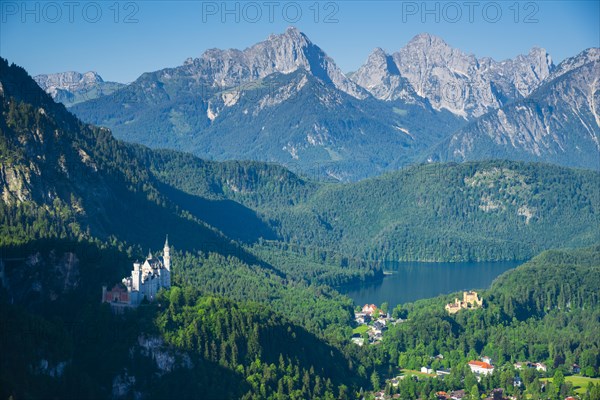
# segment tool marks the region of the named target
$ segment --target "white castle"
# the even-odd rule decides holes
[[[136,307],[145,299],[148,301],[153,301],[156,295],[161,288],[169,289],[171,285],[171,262],[170,251],[167,235],[163,251],[163,257],[154,257],[150,251],[144,263],[135,262],[130,276],[123,278],[122,283],[118,283],[110,291],[103,285],[102,301],[110,303],[113,309],[120,310],[126,307]]]

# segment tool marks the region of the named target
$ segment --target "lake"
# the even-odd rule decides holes
[[[384,302],[388,302],[391,309],[399,304],[463,290],[478,289],[487,289],[494,279],[502,273],[523,263],[522,261],[511,261],[507,262],[472,262],[448,263],[396,262],[386,263],[384,270],[392,272],[384,277],[382,281],[360,285],[349,286],[339,290],[354,300],[357,305],[372,304],[379,305]]]

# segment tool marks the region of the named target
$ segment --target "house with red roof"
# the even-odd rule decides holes
[[[493,373],[494,369],[494,367],[490,364],[486,362],[473,360],[468,362],[468,364],[472,372],[479,375],[487,375]]]

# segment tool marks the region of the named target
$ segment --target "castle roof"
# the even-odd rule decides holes
[[[494,367],[488,363],[487,362],[477,361],[469,361],[468,365],[469,364],[471,366],[478,367],[484,369],[493,369]]]

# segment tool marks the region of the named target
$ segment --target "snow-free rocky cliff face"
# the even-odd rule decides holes
[[[418,103],[422,101],[420,97],[416,93],[408,80],[402,76],[392,56],[389,55],[380,48],[376,48],[369,57],[366,63],[357,71],[352,75],[352,79],[359,85],[367,90],[375,97],[382,100],[395,100],[400,99],[410,103]]]
[[[455,114],[468,119],[481,116],[488,111],[530,94],[550,73],[553,68],[552,60],[544,49],[534,48],[526,55],[520,55],[514,59],[498,62],[488,58],[478,59],[450,46],[438,37],[427,34],[420,34],[415,37],[401,50],[391,55],[378,48],[369,57],[367,61],[352,78],[356,83],[365,88],[375,97],[384,100],[392,100],[398,98],[413,99],[412,90],[419,96],[427,99],[435,109],[446,109]]]
[[[212,49],[207,51],[199,58],[186,60],[184,67],[207,83],[223,88],[236,86],[265,77],[276,72],[287,74],[302,69],[308,71],[319,79],[332,84],[338,89],[357,98],[365,98],[367,93],[344,75],[331,59],[317,46],[310,41],[307,36],[296,29],[290,27],[281,35],[271,35],[268,39],[242,51],[233,49],[226,50]]]
[[[574,57],[566,59],[554,70],[549,79],[527,97],[487,114],[461,129],[436,148],[430,160],[451,160],[460,161],[487,158],[508,158],[522,160],[534,160],[558,163],[564,165],[600,169],[600,49],[589,49]]]

